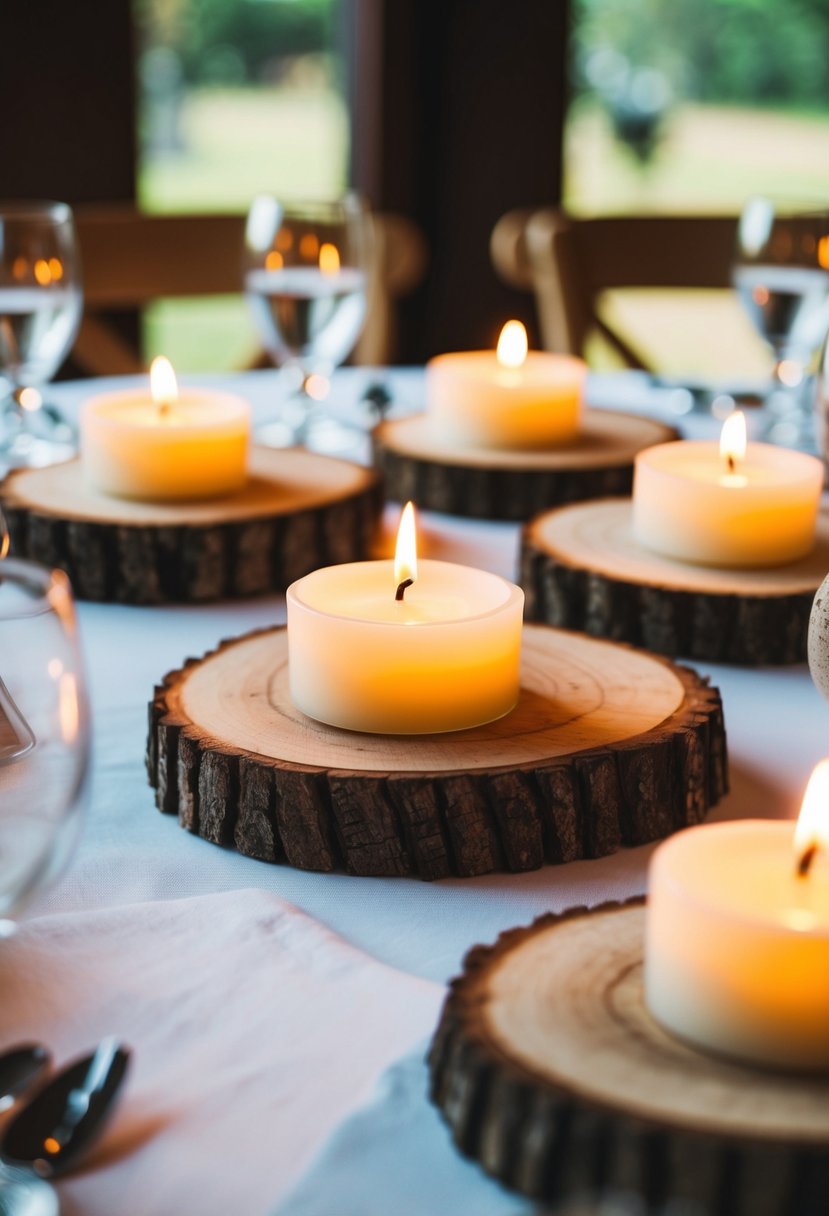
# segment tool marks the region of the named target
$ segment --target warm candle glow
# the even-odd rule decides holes
[[[340,260],[337,248],[332,243],[323,243],[320,248],[319,253],[319,263],[320,271],[324,274],[334,274],[338,272],[340,268]]]
[[[407,580],[414,582],[417,578],[416,530],[413,502],[408,502],[402,511],[397,537],[394,566],[394,575],[395,583],[398,587]]]
[[[727,464],[729,471],[733,471],[738,461],[743,460],[746,454],[747,441],[745,417],[742,411],[735,410],[724,421],[721,433],[720,444],[720,455]]]
[[[30,386],[27,386],[20,390],[17,396],[18,402],[23,409],[34,413],[42,407],[42,395],[38,390]]]
[[[520,321],[511,320],[506,323],[502,329],[497,346],[497,361],[503,368],[519,368],[525,363],[528,350],[528,344],[526,330]]]
[[[811,456],[763,443],[750,443],[744,447],[743,416],[734,412],[724,423],[721,442],[685,440],[661,444],[636,453],[631,527],[637,544],[673,559],[705,566],[757,568],[780,566],[803,558],[814,548],[817,513],[824,475],[822,463]]]
[[[178,387],[174,371],[170,362],[165,356],[159,356],[153,360],[150,369],[150,383],[152,400],[158,408],[160,413],[164,413],[178,398]]]
[[[795,831],[794,844],[799,867],[803,873],[807,872],[815,852],[821,848],[829,848],[829,757],[818,763],[812,773],[807,786]]]
[[[299,243],[299,252],[301,257],[308,261],[315,260],[318,254],[320,245],[319,239],[315,233],[307,232],[301,236]]]
[[[818,242],[818,262],[822,269],[829,269],[829,237],[823,236]]]
[[[80,720],[80,713],[78,687],[75,674],[64,671],[60,678],[58,686],[59,691],[58,710],[62,740],[67,743],[71,743],[77,738]]]
[[[318,373],[311,373],[306,379],[304,383],[304,390],[310,398],[316,401],[322,401],[327,397],[330,390],[330,381],[324,376]]]

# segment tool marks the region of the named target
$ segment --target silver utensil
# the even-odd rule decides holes
[[[9,1109],[28,1088],[41,1077],[50,1062],[50,1053],[43,1045],[35,1043],[25,1043],[6,1050],[0,1054],[0,1112]]]
[[[95,1052],[71,1063],[41,1088],[29,1102],[10,1120],[0,1140],[0,1157],[8,1166],[27,1167],[41,1178],[50,1178],[70,1168],[102,1131],[127,1070],[130,1052],[110,1036],[101,1042]]]
[[[27,1169],[0,1166],[0,1216],[59,1216],[59,1202],[57,1194],[51,1185]]]
[[[57,1195],[49,1184],[35,1176],[28,1170],[0,1166],[0,1216],[58,1216],[59,1206]],[[32,1043],[19,1045],[0,1053],[0,1112],[10,1109],[23,1093],[39,1080],[50,1063],[50,1052],[40,1044]]]

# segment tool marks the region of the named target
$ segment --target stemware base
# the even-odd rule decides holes
[[[15,467],[39,467],[70,458],[77,451],[77,435],[74,426],[52,405],[42,401],[38,393],[34,405],[24,405],[21,400],[21,392],[15,391],[0,404],[0,468],[9,469]]]
[[[810,377],[794,387],[775,385],[766,397],[762,409],[761,437],[764,441],[813,454],[818,453],[816,421],[813,402],[814,396],[814,384]]]
[[[360,460],[366,459],[369,449],[368,431],[356,422],[346,422],[301,389],[285,400],[278,415],[259,425],[254,431],[255,441],[269,447],[285,447],[300,446],[324,455],[339,456]]]

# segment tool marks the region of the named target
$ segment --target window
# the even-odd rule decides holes
[[[829,206],[826,167],[829,151],[829,10],[822,0],[573,0],[571,63],[573,95],[565,130],[564,205],[575,214],[639,212],[736,213],[751,194],[765,193],[793,205]],[[761,374],[769,367],[769,356],[728,293],[706,293],[706,297],[688,301],[681,323],[648,293],[617,293],[607,305],[633,335],[638,329],[659,344],[660,356],[669,370]]]
[[[349,122],[341,87],[342,72],[338,40],[338,0],[134,0],[139,39],[138,83],[140,142],[138,181],[139,205],[148,212],[245,211],[256,192],[270,192],[298,197],[339,194],[346,183]],[[205,301],[166,301],[149,310],[145,322],[145,343],[149,356],[163,350],[182,371],[209,370],[244,364],[257,347],[243,299],[233,298]]]

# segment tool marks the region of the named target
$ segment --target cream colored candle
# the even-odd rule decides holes
[[[682,831],[657,849],[649,869],[645,964],[646,1002],[653,1016],[674,1034],[704,1048],[760,1063],[801,1068],[829,1068],[829,859],[825,846],[829,838],[829,761],[822,761],[811,778],[799,824],[763,820],[720,823]]]
[[[406,527],[402,524],[396,560],[362,562],[322,568],[290,585],[287,592],[289,683],[292,700],[299,709],[318,721],[355,731],[390,734],[418,734],[461,730],[501,718],[518,702],[523,591],[492,573],[434,560],[416,562],[413,548],[404,552]]]
[[[246,484],[250,426],[250,405],[237,395],[200,388],[179,391],[168,360],[155,359],[151,371],[151,392],[142,389],[113,391],[90,398],[82,407],[80,422],[81,457],[86,478],[105,494],[143,501],[206,499],[232,493]]]
[[[757,442],[746,445],[744,416],[738,412],[726,419],[720,444],[703,441],[678,441],[645,449],[636,456],[633,495],[633,533],[642,546],[685,562],[721,567],[757,567],[781,565],[806,555],[813,547],[817,512],[823,480],[822,462],[809,455]]]
[[[428,362],[426,370],[426,407],[436,431],[450,443],[488,448],[533,449],[563,445],[575,439],[579,430],[586,366],[582,360],[573,357],[527,350],[526,332],[520,322],[511,321],[504,327],[496,351],[457,352],[437,356]]]

